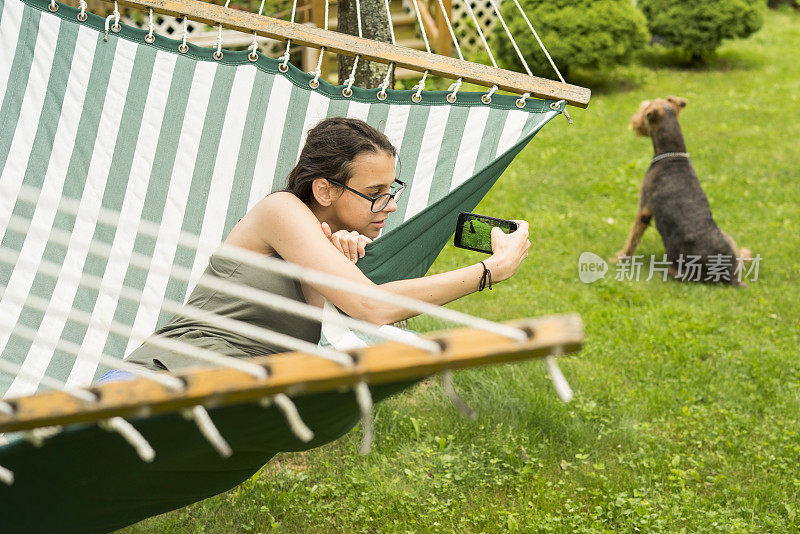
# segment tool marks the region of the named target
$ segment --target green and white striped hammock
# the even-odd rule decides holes
[[[178,42],[158,35],[150,45],[144,41],[145,31],[125,26],[104,41],[103,19],[91,14],[80,23],[77,10],[64,5],[50,13],[47,0],[0,0],[0,231],[3,249],[19,254],[18,262],[0,261],[0,360],[19,366],[19,374],[0,373],[0,392],[7,398],[37,393],[45,376],[76,386],[87,386],[107,369],[97,363],[101,352],[121,358],[169,318],[155,306],[137,306],[119,297],[121,286],[133,288],[148,296],[183,301],[191,285],[129,265],[132,252],[149,256],[155,266],[183,265],[198,279],[213,248],[257,200],[283,187],[309,129],[326,116],[359,117],[385,133],[399,149],[401,178],[410,188],[359,266],[376,283],[424,275],[453,232],[457,214],[474,208],[515,156],[550,119],[562,112],[565,104],[531,99],[519,110],[513,96],[494,95],[489,104],[481,103],[482,93],[459,92],[457,103],[447,103],[446,92],[423,92],[421,103],[412,103],[412,91],[389,91],[386,101],[376,100],[376,90],[354,89],[350,99],[324,81],[316,90],[309,87],[310,76],[293,67],[280,73],[279,61],[261,56],[253,63],[246,52],[226,52],[222,61],[212,59],[213,50],[189,46],[188,53],[178,53]],[[142,464],[121,440],[94,427],[64,431],[39,451],[22,441],[0,447],[0,465],[31,473],[10,487],[0,486],[0,532],[24,531],[32,523],[48,531],[108,529],[218,493],[247,478],[277,452],[312,448],[342,435],[356,423],[359,413],[351,393],[331,393],[298,398],[298,409],[317,437],[309,444],[299,442],[288,430],[280,414],[253,405],[214,410],[215,420],[233,447],[247,451],[224,464],[178,415],[144,419],[140,427],[166,451],[152,464]],[[47,232],[22,232],[11,223],[22,220],[34,227],[59,229],[72,233],[68,248],[48,242]],[[180,230],[200,235],[203,246],[196,252],[177,245]],[[135,335],[124,339],[97,325],[112,320],[131,326]],[[119,228],[98,223],[97,214],[101,207],[121,212]],[[98,320],[90,327],[66,320],[70,309],[84,310]],[[87,253],[93,242],[109,243],[113,250],[105,262]],[[88,289],[75,282],[83,272],[103,279],[102,291]],[[136,232],[141,219],[161,225],[158,238],[147,238]],[[60,264],[63,275],[55,279],[36,272],[42,260]],[[49,300],[46,314],[22,305],[29,294]],[[80,203],[79,215],[73,218],[57,211],[62,198]],[[372,389],[376,401],[408,385],[404,383]],[[78,359],[56,348],[60,340],[81,345]],[[18,325],[37,331],[32,341],[12,332]],[[11,513],[19,523],[3,528]],[[41,515],[37,506],[47,502],[48,511]],[[37,190],[33,203],[25,194]]]

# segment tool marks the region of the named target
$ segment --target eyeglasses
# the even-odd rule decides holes
[[[377,213],[385,209],[391,199],[395,199],[395,203],[399,201],[406,187],[406,183],[398,179],[395,179],[392,186],[395,182],[400,185],[390,192],[382,194],[376,197],[369,196],[349,187],[342,183],[328,178],[329,182],[337,185],[363,198],[371,201],[371,210],[373,213]]]

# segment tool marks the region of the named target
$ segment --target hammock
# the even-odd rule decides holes
[[[351,97],[328,83],[308,84],[314,77],[280,61],[244,52],[225,51],[221,61],[214,50],[192,46],[180,53],[179,42],[129,27],[108,34],[102,18],[60,4],[54,13],[46,0],[0,0],[0,145],[0,229],[3,250],[13,253],[0,263],[0,361],[20,368],[16,374],[0,372],[0,393],[10,399],[42,392],[50,379],[74,388],[88,386],[109,367],[98,362],[100,353],[121,359],[171,316],[160,305],[167,300],[181,302],[200,277],[211,252],[249,208],[270,191],[281,190],[309,129],[326,116],[358,117],[385,133],[399,149],[400,177],[410,187],[381,235],[357,265],[376,283],[424,275],[453,232],[457,214],[474,208],[515,156],[550,119],[563,112],[567,102],[528,99],[521,108],[515,96],[462,92],[452,104],[446,91],[387,91],[385,100],[376,99],[376,91],[352,87]],[[160,453],[154,463],[143,463],[123,440],[93,424],[67,428],[39,449],[22,440],[0,447],[0,464],[18,473],[14,486],[0,486],[0,531],[106,531],[220,492],[245,480],[277,452],[309,449],[340,437],[355,425],[361,413],[352,392],[327,392],[295,397],[297,409],[316,437],[306,444],[294,435],[278,408],[249,404],[216,408],[210,413],[236,454],[223,461],[189,422],[176,413],[136,420],[136,426]],[[407,387],[414,379],[370,387],[375,402]],[[120,297],[124,287],[138,291],[151,303],[138,305]],[[67,319],[71,309],[92,314],[89,326]],[[165,273],[173,265],[190,270],[189,280],[176,280]],[[132,327],[131,336],[119,336],[107,326],[111,321]],[[199,236],[196,249],[180,244],[180,232]],[[118,227],[97,218],[104,210],[120,214]],[[83,276],[102,279],[99,291],[80,284]],[[111,247],[105,259],[88,253],[97,244]],[[133,256],[151,257],[151,269],[132,265]],[[25,302],[32,296],[46,300],[45,309],[34,309]],[[81,345],[78,358],[61,349],[64,342]],[[46,263],[61,266],[56,276],[41,274]],[[65,243],[52,239],[59,232],[70,235]],[[147,224],[159,228],[154,235],[141,230]]]

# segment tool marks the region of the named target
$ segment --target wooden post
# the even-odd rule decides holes
[[[438,33],[437,40],[435,47],[435,51],[439,54],[446,56],[451,56],[453,52],[452,38],[448,26],[448,19],[452,25],[452,0],[442,0],[446,14],[442,13],[438,1],[436,1],[435,12],[435,21]]]

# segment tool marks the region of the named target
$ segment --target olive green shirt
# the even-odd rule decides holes
[[[268,329],[316,344],[320,337],[320,326],[318,322],[277,311],[263,305],[218,291],[208,289],[198,284],[191,294],[187,304],[199,309],[232,319]],[[151,336],[158,336],[182,341],[232,357],[245,358],[287,351],[282,347],[270,344],[228,331],[209,322],[202,322],[177,314]],[[305,303],[305,299],[299,282],[274,273],[267,272],[254,266],[212,254],[208,266],[202,276],[226,280]],[[187,355],[165,350],[145,343],[126,358],[128,362],[140,364],[150,369],[175,371],[181,368],[211,364]]]

